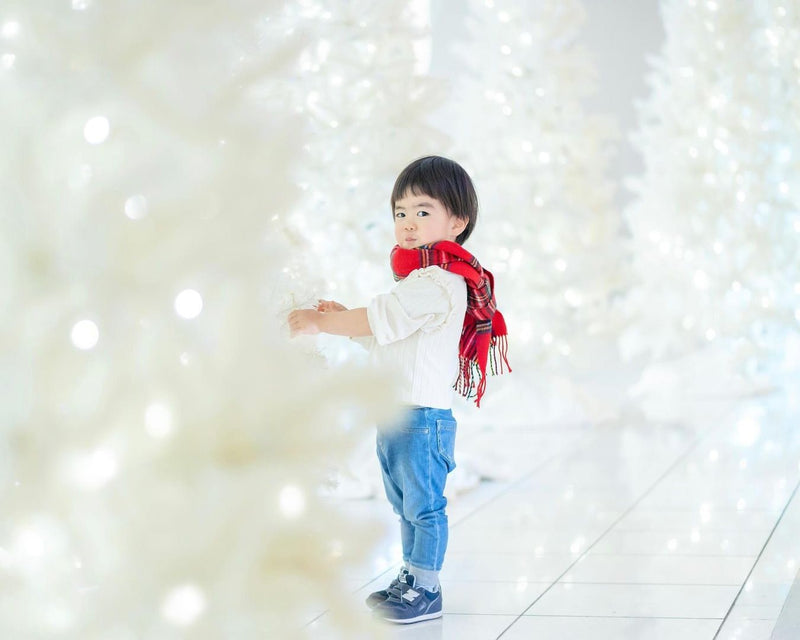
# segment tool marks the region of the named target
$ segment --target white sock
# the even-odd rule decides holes
[[[409,564],[408,567],[409,572],[415,577],[415,586],[420,587],[430,592],[438,592],[440,587],[438,577],[439,571],[425,570]]]

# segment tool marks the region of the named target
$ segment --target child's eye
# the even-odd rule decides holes
[[[425,211],[419,211],[417,215],[422,217],[430,215],[429,214],[429,213]]]
[[[405,216],[406,215],[402,212],[396,212],[395,214],[395,218],[401,218]]]

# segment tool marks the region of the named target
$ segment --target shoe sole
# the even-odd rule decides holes
[[[408,619],[394,619],[387,617],[380,616],[380,620],[381,619],[388,622],[399,624],[409,624],[438,618],[442,617],[442,611],[438,611],[438,612],[426,614],[412,618]]]

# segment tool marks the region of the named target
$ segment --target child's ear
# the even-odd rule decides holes
[[[454,233],[458,235],[464,230],[467,224],[467,220],[453,216],[451,218],[451,228]]]

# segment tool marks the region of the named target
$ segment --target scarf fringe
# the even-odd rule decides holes
[[[487,376],[482,374],[480,367],[476,359],[471,359],[460,355],[459,362],[459,375],[454,386],[457,393],[467,399],[476,398],[476,407],[480,408],[480,402],[486,388]],[[499,375],[512,371],[507,358],[508,350],[507,335],[493,337],[488,356],[489,367],[491,375]]]

